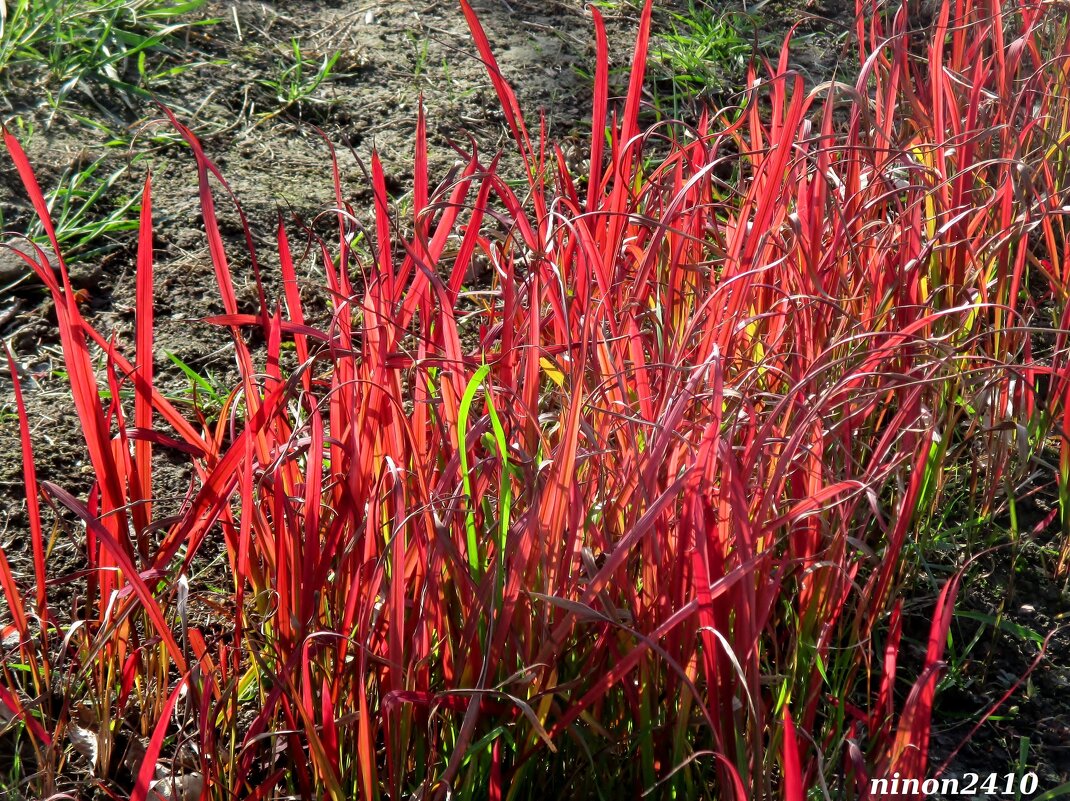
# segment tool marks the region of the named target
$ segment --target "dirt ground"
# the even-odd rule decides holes
[[[458,5],[450,0],[228,1],[210,4],[202,14],[219,22],[190,30],[184,46],[187,57],[200,62],[159,90],[159,98],[194,130],[242,203],[267,273],[275,270],[274,228],[279,215],[310,221],[334,204],[328,149],[316,126],[335,144],[345,192],[359,213],[371,196],[363,170],[374,150],[381,156],[391,194],[401,204],[411,183],[417,107],[422,95],[428,121],[432,186],[444,177],[457,157],[450,144],[469,133],[484,152],[508,147],[507,127]],[[25,144],[43,186],[54,185],[66,169],[103,155],[110,170],[129,165],[103,202],[117,205],[138,193],[146,171],[152,170],[156,245],[157,369],[165,386],[181,395],[190,383],[168,360],[165,350],[226,388],[234,374],[226,332],[198,321],[221,310],[201,221],[194,158],[157,121],[162,115],[148,102],[124,100],[106,86],[89,86],[67,102],[78,114],[108,122],[111,133],[95,129],[62,112],[54,116],[36,91],[13,91],[0,98],[0,118],[31,123],[34,132]],[[587,138],[594,39],[590,19],[579,0],[473,0],[474,6],[531,123],[543,109],[555,137]],[[0,339],[10,342],[22,367],[40,477],[82,494],[91,481],[75,415],[68,398],[50,301],[39,283],[12,280],[22,269],[0,250]],[[959,754],[950,771],[1013,771],[1019,760],[1021,737],[1028,737],[1027,764],[1040,774],[1042,792],[1070,779],[1070,639],[1064,631],[1052,638],[1035,672]],[[1000,697],[1036,658],[1037,644],[1006,626],[985,632],[965,660],[966,673],[939,702],[933,761],[937,766],[968,732],[980,711]],[[1045,636],[1070,615],[1070,598],[1025,550],[1015,563],[999,554],[982,565],[963,596],[963,608],[992,616],[1003,607],[1010,623]],[[765,3],[757,13],[757,36],[769,47],[795,22],[801,23],[795,63],[811,85],[851,67],[848,31],[855,9],[837,0]],[[134,307],[133,234],[124,234],[104,254],[74,266],[74,283],[87,291],[86,315],[96,327],[131,348]],[[22,457],[10,384],[5,374],[0,386],[0,489],[9,500],[0,511],[0,538],[16,566],[29,564],[21,473]],[[259,82],[277,73],[295,37],[312,63],[336,51],[335,75],[306,100],[282,109],[274,89]],[[218,200],[240,301],[252,309],[256,292],[236,217],[220,193]],[[6,156],[0,160],[0,202],[8,230],[24,230],[31,212]],[[607,9],[616,86],[626,81],[635,12]],[[81,543],[74,528],[61,534],[53,559],[69,573],[78,569]],[[176,505],[188,483],[177,465],[163,478],[159,492]],[[314,306],[321,279],[310,262],[299,268],[307,298]],[[936,591],[912,604],[917,620],[924,623]],[[981,624],[963,617],[956,635],[968,642]],[[667,26],[677,3],[659,3],[658,25]],[[117,129],[127,142],[107,148]]]

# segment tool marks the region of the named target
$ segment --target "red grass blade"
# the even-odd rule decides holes
[[[155,777],[160,753],[169,727],[172,712],[186,685],[186,678],[184,675],[169,696],[153,732],[137,772],[136,782],[129,801],[146,801],[149,797],[150,787]]]
[[[50,617],[47,601],[47,569],[45,561],[45,543],[41,520],[36,469],[33,446],[29,428],[29,420],[19,376],[18,368],[9,347],[5,343],[5,350],[14,393],[19,421],[24,485],[26,494],[27,513],[30,527],[35,583],[35,612],[42,621],[49,621]],[[23,629],[19,633],[24,637],[27,632]],[[9,597],[9,603],[13,602],[15,598]]]
[[[146,176],[142,200],[137,261],[136,298],[136,355],[134,424],[146,432],[153,428],[153,412],[151,390],[153,383],[153,340],[154,320],[153,315],[154,297],[153,274],[153,230],[151,208],[151,178]],[[143,501],[134,505],[133,514],[137,530],[142,533],[152,518],[152,442],[147,439],[135,440],[136,486],[136,500]]]

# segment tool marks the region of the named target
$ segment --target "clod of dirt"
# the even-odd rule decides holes
[[[27,275],[32,275],[32,271],[25,261],[8,247],[0,246],[0,284],[7,284],[22,278]]]

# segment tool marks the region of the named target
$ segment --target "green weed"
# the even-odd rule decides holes
[[[109,208],[105,200],[111,190],[128,169],[128,164],[101,175],[106,158],[100,157],[87,163],[79,159],[63,173],[55,189],[46,197],[58,241],[67,248],[65,259],[70,263],[89,260],[118,246],[112,236],[137,229],[140,206],[135,198],[125,198]],[[26,232],[32,241],[44,247],[48,246],[48,238],[40,221],[35,219]]]
[[[189,388],[183,393],[184,397],[176,397],[175,400],[181,400],[190,403],[207,419],[216,419],[226,402],[229,393],[221,379],[210,371],[206,370],[200,373],[173,353],[164,351],[167,357],[189,380]]]
[[[338,51],[323,54],[322,58],[310,55],[302,49],[298,38],[292,38],[288,55],[277,62],[275,74],[269,78],[260,79],[258,83],[272,91],[279,106],[265,118],[271,118],[303,103],[321,103],[326,101],[315,96],[321,85],[330,79],[340,56]]]
[[[691,2],[686,14],[672,13],[672,30],[661,34],[652,52],[656,62],[660,62],[675,93],[687,97],[722,93],[739,84],[753,50],[753,42],[741,33],[754,26],[753,20],[743,13],[719,13],[708,7]]]
[[[149,97],[149,89],[169,80],[190,66],[180,62],[169,45],[177,34],[193,25],[211,25],[215,20],[179,20],[204,6],[204,0],[169,2],[165,0],[16,0],[0,24],[0,79],[8,87],[13,80],[39,75],[44,65],[46,79],[41,88],[52,107],[56,107],[80,86],[92,97],[91,83],[118,89],[125,102],[132,96]],[[160,64],[149,56],[158,54],[164,55]]]

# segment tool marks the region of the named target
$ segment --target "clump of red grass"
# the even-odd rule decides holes
[[[543,133],[533,139],[475,14],[461,1],[525,166],[528,184],[517,190],[474,147],[460,170],[432,191],[423,116],[417,127],[411,236],[398,235],[379,160],[370,165],[376,221],[370,256],[353,249],[354,216],[338,188],[337,245],[312,237],[334,303],[329,327],[307,325],[286,226],[277,227],[282,297],[269,299],[249,236],[260,301],[257,314],[240,314],[209,180],[224,180],[190,131],[171,118],[197,159],[203,217],[225,314],[209,322],[232,329],[241,378],[217,424],[190,424],[154,386],[151,184],[146,180],[138,258],[138,305],[133,362],[82,317],[58,249],[23,257],[52,291],[70,384],[96,478],[84,497],[36,479],[26,408],[18,395],[35,574],[32,593],[0,557],[1,582],[18,638],[4,656],[0,703],[35,772],[26,780],[40,797],[64,790],[76,739],[109,797],[266,798],[540,797],[549,794],[802,799],[816,786],[843,798],[866,798],[870,776],[925,777],[933,701],[958,581],[949,581],[936,601],[921,672],[901,676],[903,607],[898,595],[909,545],[954,479],[967,489],[971,514],[987,515],[1069,408],[1062,332],[1051,364],[1034,361],[1028,321],[1040,299],[1067,308],[1063,194],[1070,113],[1067,23],[1047,4],[943,3],[923,54],[911,45],[907,11],[859,7],[860,77],[807,89],[782,50],[778,63],[752,67],[743,103],[683,127],[643,130],[640,111],[651,4],[643,12],[625,104],[610,115],[606,31],[593,8],[597,55],[589,172],[577,176]],[[40,494],[72,511],[86,526],[86,564],[79,611],[51,605]],[[223,533],[231,581],[221,636],[190,623],[188,576],[211,532]],[[167,448],[188,454],[196,478],[179,516],[160,520],[153,511],[153,454]],[[4,134],[13,161],[50,235],[43,198],[18,142]],[[492,266],[491,292],[466,301],[465,276],[477,256]],[[253,353],[239,330],[261,329],[267,345]],[[282,369],[284,345],[296,354],[297,369]],[[133,388],[133,418],[120,399]]]

